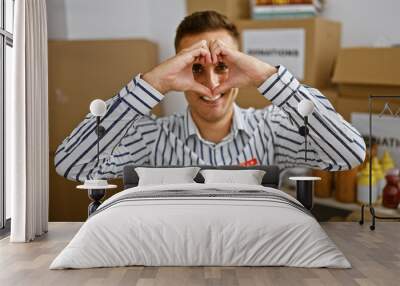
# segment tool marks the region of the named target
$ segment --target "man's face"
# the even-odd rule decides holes
[[[222,94],[215,95],[211,98],[192,91],[185,92],[185,96],[187,100],[193,115],[199,117],[204,120],[210,122],[216,122],[226,117],[227,116],[232,116],[233,104],[239,89],[233,88]],[[201,84],[207,87],[211,90],[219,85],[229,77],[229,68],[225,63],[221,62],[214,64],[210,63],[205,66],[199,63],[195,62],[192,69],[194,79]],[[209,45],[214,40],[218,39],[235,49],[239,49],[236,40],[225,30],[217,30],[183,37],[179,44],[177,52],[181,50],[189,47],[202,40],[206,40]]]

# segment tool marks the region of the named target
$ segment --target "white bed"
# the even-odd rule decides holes
[[[293,198],[279,190],[256,185],[226,184],[205,184],[191,183],[181,184],[134,187],[121,192],[106,200],[99,208],[84,224],[72,240],[50,265],[50,269],[108,267],[133,265],[160,266],[278,266],[350,268],[350,264],[342,253],[330,239],[312,215]]]

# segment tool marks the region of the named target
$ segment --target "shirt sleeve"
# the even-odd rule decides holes
[[[56,151],[55,158],[55,165],[57,173],[71,180],[82,181],[93,178],[112,178],[120,176],[124,165],[128,163],[143,163],[147,161],[150,150],[149,142],[152,142],[150,134],[156,135],[158,127],[155,119],[150,116],[151,109],[160,102],[164,96],[146,82],[138,75],[125,86],[121,90],[118,94],[106,101],[107,111],[101,119],[100,124],[105,130],[103,137],[99,140],[100,159],[98,165],[97,158],[97,148],[96,117],[89,113],[85,118],[59,146]]]
[[[273,103],[273,107],[269,111],[267,118],[272,128],[274,138],[275,162],[280,168],[302,165],[325,170],[334,171],[351,169],[363,162],[365,157],[365,143],[359,132],[338,114],[324,95],[316,89],[303,85],[283,66],[278,66],[278,72],[267,79],[258,89],[260,93]],[[299,134],[299,128],[304,125],[304,120],[297,110],[298,103],[304,99],[310,100],[315,104],[315,109],[308,119],[309,134],[307,138],[308,143],[307,154],[307,161],[305,161],[305,138]]]

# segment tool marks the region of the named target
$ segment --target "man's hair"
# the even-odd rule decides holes
[[[184,36],[199,34],[205,32],[220,30],[226,30],[234,39],[239,40],[239,33],[235,25],[225,16],[215,11],[205,11],[195,12],[190,15],[186,16],[179,25],[176,32],[175,41],[175,49],[177,50],[180,42]]]

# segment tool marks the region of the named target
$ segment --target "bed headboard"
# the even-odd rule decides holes
[[[278,188],[279,184],[279,168],[276,166],[251,166],[247,167],[237,166],[197,166],[203,169],[219,169],[230,170],[253,169],[263,170],[267,171],[262,180],[262,185],[267,187]],[[132,165],[126,165],[123,170],[123,179],[124,189],[135,187],[138,185],[139,178],[135,170],[136,167],[153,167],[155,166]],[[198,173],[194,180],[199,183],[204,183],[204,179],[200,173]],[[168,166],[168,168],[181,167],[183,166]]]

